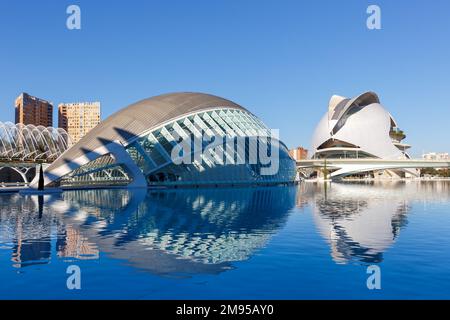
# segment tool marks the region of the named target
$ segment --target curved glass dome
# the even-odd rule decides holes
[[[284,145],[280,144],[278,150],[280,161],[280,167],[277,173],[273,175],[261,175],[261,163],[251,164],[249,160],[255,150],[250,150],[250,139],[263,131],[264,135],[257,138],[260,144],[262,137],[270,137],[269,130],[262,122],[253,115],[245,111],[226,108],[219,108],[214,110],[192,114],[167,124],[141,136],[125,148],[145,175],[149,185],[214,184],[260,183],[285,182],[291,180],[295,169],[287,149]],[[213,150],[209,150],[209,156],[204,152],[190,164],[174,164],[171,155],[174,147],[177,143],[176,136],[191,136],[200,140],[202,139],[202,132],[208,132],[225,142]],[[241,139],[243,147],[242,158],[235,159],[242,156],[232,151],[227,150],[226,139],[233,144]],[[207,147],[209,141],[202,140],[202,151]],[[232,164],[226,164],[227,160],[237,162]]]
[[[219,185],[252,184],[276,184],[292,182],[296,174],[295,162],[290,158],[287,147],[254,115],[242,107],[231,101],[211,95],[198,93],[173,93],[150,98],[131,105],[121,110],[101,123],[45,170],[46,185],[55,184],[65,187],[125,185],[142,187],[146,186]],[[177,149],[187,141],[193,142],[188,148]]]

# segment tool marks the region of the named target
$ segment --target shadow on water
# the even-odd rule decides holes
[[[99,259],[101,253],[141,270],[161,275],[175,275],[204,273],[215,274],[232,268],[232,262],[248,259],[259,249],[264,247],[272,236],[286,223],[289,211],[295,206],[296,187],[274,187],[270,188],[209,189],[152,191],[142,190],[90,190],[68,191],[61,194],[41,197],[12,195],[0,199],[8,205],[9,210],[1,209],[1,224],[4,231],[0,242],[12,244],[13,265],[18,268],[38,263],[43,264],[50,262],[52,250],[61,259]]]

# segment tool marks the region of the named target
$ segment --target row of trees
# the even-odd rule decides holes
[[[424,168],[422,169],[421,170],[421,175],[422,177],[426,175],[428,175],[440,177],[450,177],[450,169],[442,169],[428,168]]]

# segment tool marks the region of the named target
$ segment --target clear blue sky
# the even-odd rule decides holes
[[[309,147],[312,131],[325,110],[331,95],[353,96],[368,90],[377,92],[386,108],[392,113],[408,136],[406,141],[414,145],[413,156],[425,151],[450,151],[450,62],[450,0],[342,1],[268,1],[260,0],[100,1],[67,1],[63,0],[17,1],[0,0],[0,121],[14,121],[13,100],[23,91],[51,101],[56,105],[61,102],[101,100],[103,118],[135,101],[163,93],[179,91],[195,91],[215,94],[232,100],[248,108],[272,128],[280,128],[282,138],[289,147],[300,145]],[[80,5],[82,12],[82,30],[71,31],[66,28],[66,7],[71,4]],[[369,31],[366,26],[368,4],[378,4],[382,11],[382,30]]]

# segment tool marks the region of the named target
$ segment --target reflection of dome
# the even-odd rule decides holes
[[[93,129],[45,170],[45,184],[75,187],[82,187],[88,185],[126,185],[143,187],[149,185],[191,185],[210,184],[214,185],[249,184],[272,184],[292,182],[295,176],[295,162],[289,157],[287,149],[256,116],[234,102],[212,95],[197,93],[173,93],[153,97],[133,104],[112,115]],[[272,174],[266,174],[273,163],[261,159],[262,152],[256,156],[255,145],[262,151],[264,146],[268,147],[273,158],[278,154],[276,167]],[[184,141],[188,146],[179,150]],[[256,143],[249,143],[250,138]]]
[[[330,101],[328,111],[323,117],[317,126],[314,133],[312,141],[312,147],[314,151],[314,157],[319,158],[362,158],[368,157],[388,159],[401,159],[408,158],[406,151],[410,146],[401,142],[406,137],[402,131],[397,127],[397,123],[387,110],[381,105],[378,96],[372,92],[368,92],[351,99],[349,99],[337,96],[333,96]]]
[[[95,199],[104,197],[106,193],[115,194],[117,200],[122,196],[127,199],[121,208],[101,210],[101,217],[93,220],[90,215],[78,223],[83,235],[112,257],[127,260],[127,263],[154,273],[204,273],[219,272],[228,266],[229,262],[248,259],[258,249],[264,247],[274,232],[283,225],[287,217],[287,212],[294,206],[295,188],[254,188],[250,189],[222,189],[159,191],[146,194],[138,191],[110,190],[95,190],[80,192],[67,192],[63,194],[71,206],[92,212],[97,205]]]
[[[366,263],[372,263],[381,262],[383,253],[393,244],[399,233],[400,228],[406,226],[406,214],[409,209],[408,200],[400,198],[390,199],[384,196],[390,191],[373,185],[337,183],[332,185],[325,195],[319,188],[312,203],[315,223],[320,233],[331,244],[332,256],[336,262],[345,263],[354,259]]]

